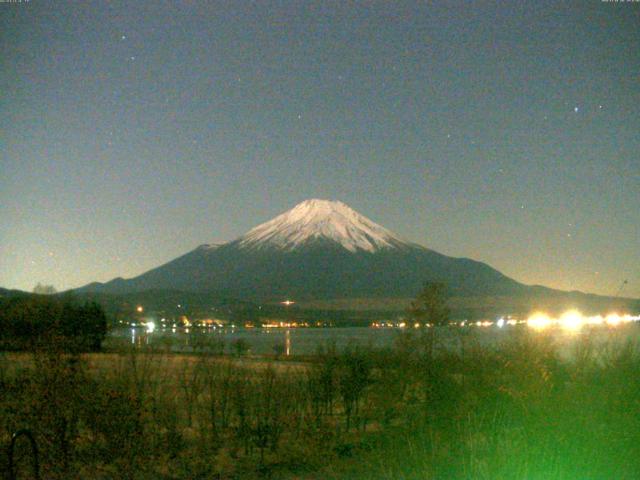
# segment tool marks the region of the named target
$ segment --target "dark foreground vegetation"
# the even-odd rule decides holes
[[[285,361],[215,355],[220,346],[202,344],[197,355],[179,355],[158,351],[135,350],[95,354],[65,353],[55,348],[43,348],[30,353],[0,354],[0,443],[7,446],[12,432],[25,427],[32,430],[40,448],[41,478],[144,479],[246,478],[463,479],[640,479],[640,351],[632,344],[593,345],[588,334],[577,342],[570,360],[562,360],[548,337],[518,329],[511,340],[492,348],[476,346],[472,334],[460,337],[459,348],[441,348],[436,329],[425,328],[400,335],[394,349],[383,350],[350,348],[340,353],[326,346],[312,358]],[[17,444],[18,478],[30,478],[30,455],[26,439]],[[0,459],[0,476],[7,473],[6,454]]]

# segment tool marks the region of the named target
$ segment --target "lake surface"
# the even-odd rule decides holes
[[[247,347],[250,354],[261,355],[278,353],[285,355],[303,355],[316,353],[320,347],[334,344],[339,351],[349,346],[373,347],[378,348],[391,347],[405,329],[396,328],[334,327],[330,328],[266,328],[168,329],[159,329],[150,333],[141,328],[122,328],[110,332],[106,345],[134,345],[138,347],[166,349],[177,352],[192,352],[204,348],[224,348],[225,353],[232,353],[239,341]],[[576,347],[589,341],[599,348],[603,347],[618,348],[628,342],[640,343],[640,324],[632,323],[613,327],[603,326],[585,327],[579,331],[566,331],[559,328],[552,328],[542,332],[533,331],[525,325],[499,327],[445,327],[438,330],[438,339],[446,348],[457,349],[463,346],[477,345],[490,346],[525,335],[545,337],[557,345],[562,355],[571,356]]]
[[[334,344],[339,351],[350,345],[369,346],[378,348],[391,346],[399,334],[399,329],[377,329],[362,327],[348,327],[346,328],[253,328],[183,329],[175,329],[157,330],[151,333],[139,328],[119,329],[111,332],[109,336],[121,343],[125,339],[129,344],[140,346],[159,347],[170,346],[171,350],[187,352],[196,350],[204,345],[212,346],[219,342],[224,344],[225,353],[233,352],[233,345],[241,339],[248,347],[250,353],[259,355],[279,353],[293,355],[316,353],[319,347]]]

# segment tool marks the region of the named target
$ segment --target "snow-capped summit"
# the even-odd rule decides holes
[[[285,250],[293,250],[300,246],[316,240],[330,240],[338,243],[351,252],[359,250],[371,252],[382,249],[406,245],[407,243],[392,232],[379,225],[355,211],[342,202],[317,199],[310,199],[298,204],[292,209],[252,229],[239,239],[240,246],[253,248],[276,247]]]

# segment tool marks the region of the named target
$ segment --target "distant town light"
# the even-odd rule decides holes
[[[288,299],[280,303],[287,306],[294,304],[295,302],[291,300]]]
[[[528,326],[537,330],[541,330],[551,326],[559,326],[568,331],[578,331],[585,325],[601,325],[605,323],[610,326],[614,327],[624,323],[640,321],[640,316],[633,316],[629,314],[620,315],[616,313],[611,313],[604,317],[601,315],[585,316],[577,310],[570,310],[565,312],[558,318],[552,318],[543,313],[536,313],[530,317],[526,322]]]
[[[579,311],[575,310],[569,310],[562,315],[559,320],[561,326],[566,330],[575,331],[579,330],[582,326],[584,322],[583,315]]]
[[[608,315],[607,314],[606,320],[605,318],[606,323],[612,326],[615,326],[619,324],[622,320],[620,316],[616,313],[612,313]]]
[[[532,316],[528,318],[527,323],[528,326],[537,330],[542,330],[548,327],[552,324],[552,321],[546,313],[536,312]]]
[[[142,313],[144,310],[142,306],[140,305],[139,304],[136,308],[136,310],[138,313]]]

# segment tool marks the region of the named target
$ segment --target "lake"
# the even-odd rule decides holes
[[[153,348],[167,348],[175,352],[193,352],[203,345],[224,344],[225,352],[232,353],[234,343],[241,341],[247,346],[249,354],[260,355],[279,353],[286,355],[303,355],[316,353],[320,346],[334,344],[339,351],[349,346],[356,346],[380,348],[392,346],[398,337],[406,330],[399,328],[333,327],[329,328],[249,328],[183,329],[157,329],[151,333],[142,328],[122,328],[111,331],[105,345],[112,346],[125,344]],[[589,341],[600,347],[605,346],[616,348],[630,341],[640,343],[640,327],[636,322],[615,327],[605,326],[586,326],[578,331],[567,331],[560,328],[551,328],[541,332],[533,330],[525,325],[507,326],[500,328],[494,325],[487,327],[445,327],[438,329],[438,339],[445,347],[454,349],[475,344],[486,346],[496,345],[515,337],[529,335],[548,338],[557,345],[562,355],[571,355],[575,346]]]

